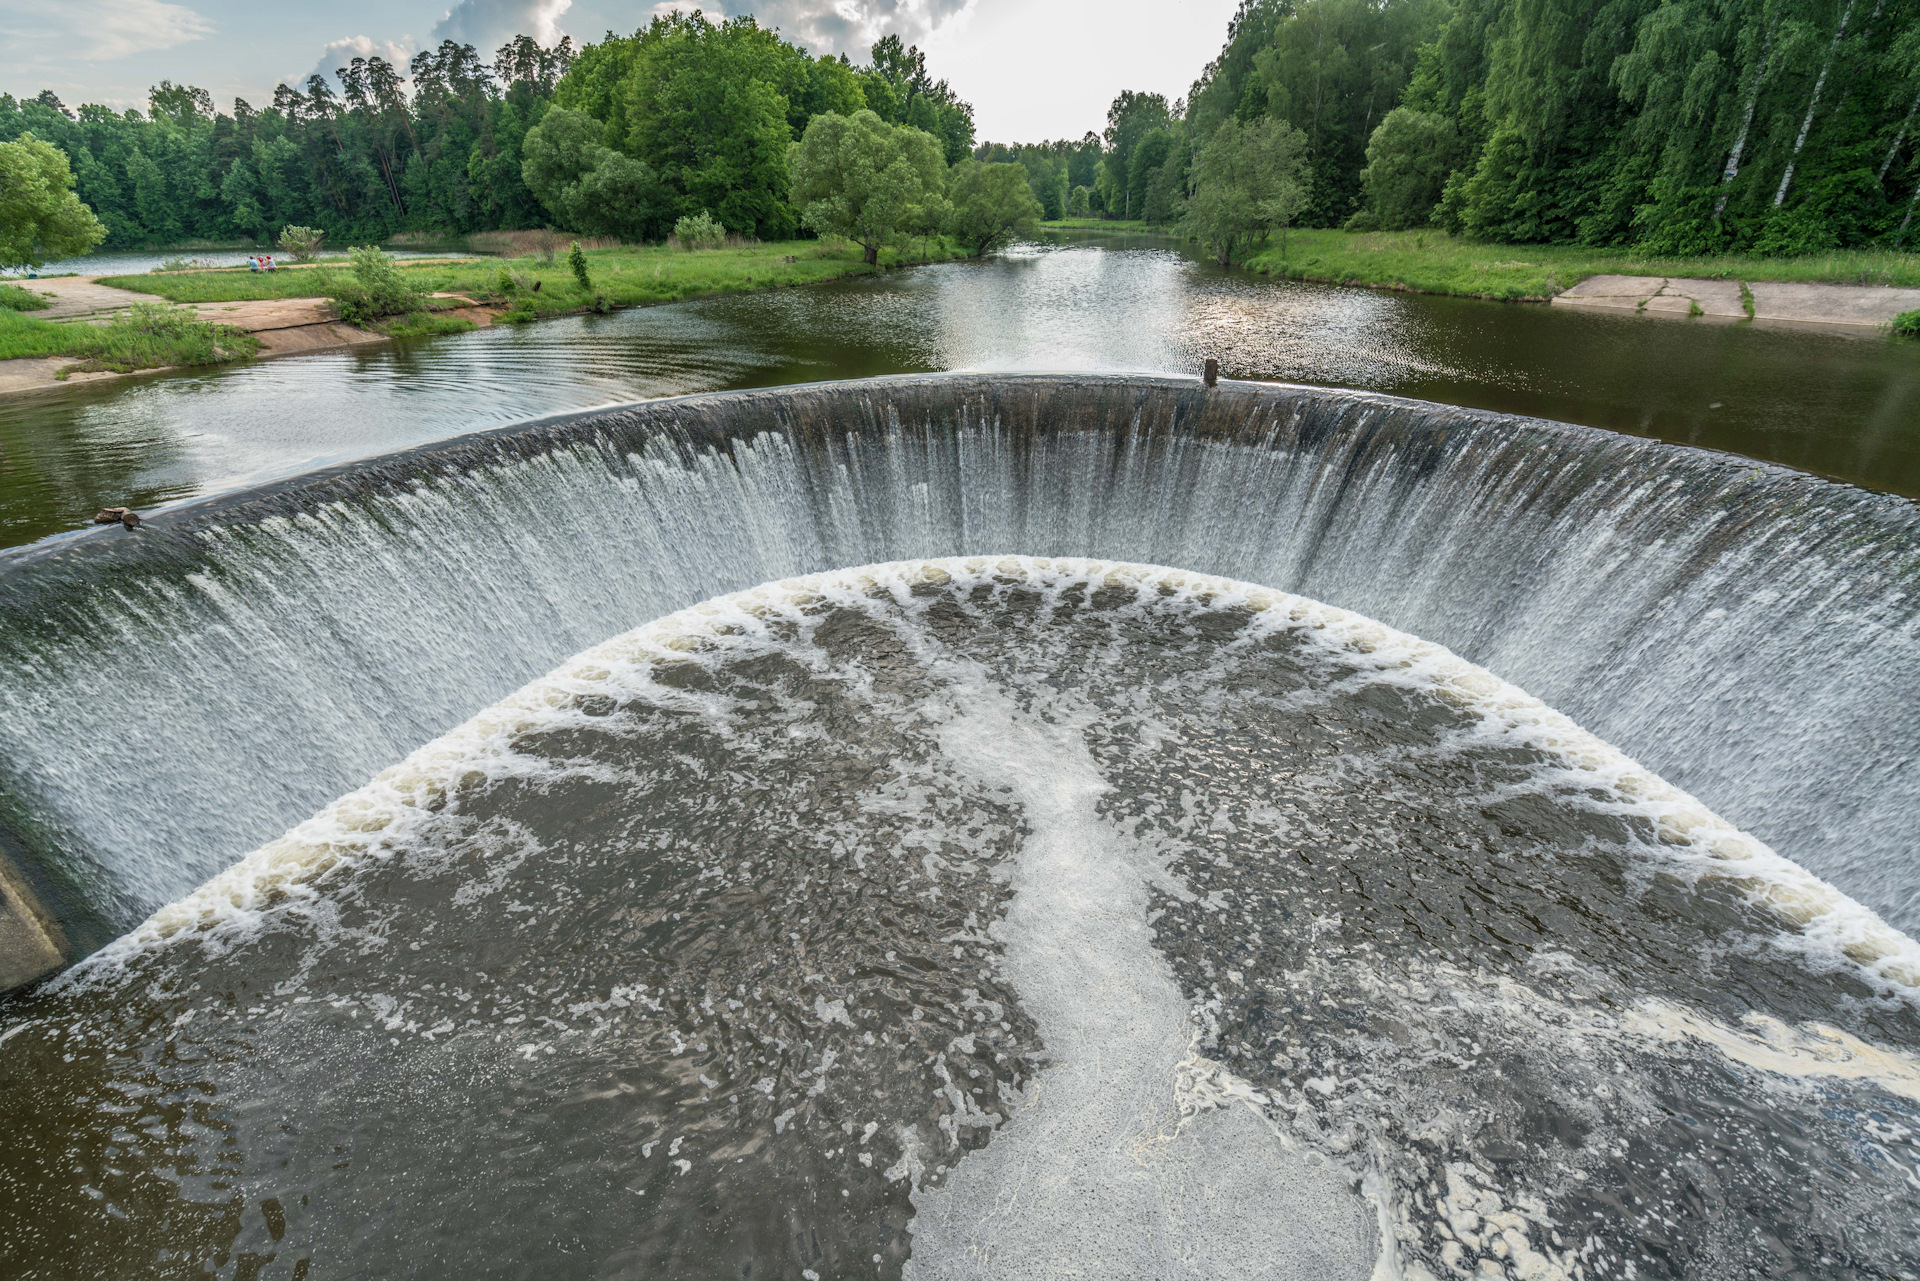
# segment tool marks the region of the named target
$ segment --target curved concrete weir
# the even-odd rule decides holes
[[[1524,687],[1907,930],[1920,923],[1920,701],[1920,507],[1749,461],[1553,423],[1320,388],[1150,378],[957,374],[816,385],[616,406],[489,431],[154,513],[139,532],[92,531],[0,555],[0,817],[42,908],[0,919],[17,948],[25,919],[57,920],[65,955],[89,950],[410,751],[587,645],[710,596],[809,571],[913,557],[1011,553],[1108,557],[1212,572],[1341,605],[1440,644]]]

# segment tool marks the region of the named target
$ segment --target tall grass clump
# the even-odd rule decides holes
[[[0,308],[16,312],[43,310],[51,306],[50,300],[30,290],[12,285],[0,284]]]

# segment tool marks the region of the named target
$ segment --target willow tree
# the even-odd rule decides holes
[[[930,134],[908,126],[888,124],[872,111],[863,110],[850,117],[831,113],[814,116],[801,140],[788,148],[788,168],[792,200],[806,225],[821,233],[842,235],[862,245],[868,265],[877,265],[880,247],[911,227],[944,191],[947,170],[941,143]]]
[[[1031,233],[1044,209],[1033,193],[1026,169],[1018,163],[985,163],[967,158],[952,170],[948,187],[949,208],[947,231],[978,257],[1013,241],[1019,235]]]
[[[1200,151],[1195,167],[1195,190],[1189,201],[1185,225],[1224,266],[1278,229],[1283,234],[1310,199],[1310,180],[1306,135],[1285,121],[1267,117],[1248,123],[1232,119],[1223,122]]]
[[[0,143],[0,267],[39,266],[50,260],[83,254],[104,240],[106,228],[73,191],[74,180],[67,157],[54,146],[27,134],[12,142]]]

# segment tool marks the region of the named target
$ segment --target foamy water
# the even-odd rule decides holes
[[[9,1015],[0,1037],[1,1181],[23,1190],[0,1215],[20,1276],[137,1269],[156,1257],[275,1256],[259,1275],[379,1275],[393,1257],[437,1257],[454,1269],[859,1276],[1689,1277],[1785,1268],[1896,1275],[1917,1268],[1910,1226],[1920,1205],[1920,954],[1902,933],[1526,693],[1434,645],[1346,611],[1228,579],[1104,561],[980,558],[881,565],[770,584],[672,615],[584,652],[185,896]]]

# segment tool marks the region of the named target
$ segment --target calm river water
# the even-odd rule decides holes
[[[1218,269],[1168,240],[1105,238],[1023,246],[987,262],[951,264],[800,289],[724,298],[181,375],[164,375],[13,400],[0,407],[0,547],[80,527],[104,504],[142,508],[547,412],[640,398],[888,373],[954,369],[1190,372],[1216,354],[1230,376],[1352,387],[1571,421],[1741,454],[1910,496],[1920,496],[1920,344],[1562,310],[1289,283]]]

